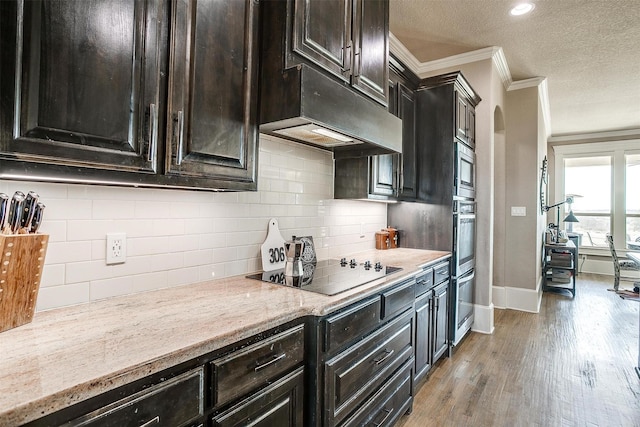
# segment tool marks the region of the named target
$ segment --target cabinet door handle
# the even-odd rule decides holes
[[[183,158],[182,149],[183,151],[184,135],[184,114],[182,110],[177,112],[177,130],[178,134],[177,138],[176,159],[176,165],[181,165]]]
[[[397,157],[399,164],[399,174],[398,197],[402,194],[404,186],[404,168],[403,155],[398,153]]]
[[[385,361],[393,354],[394,354],[395,350],[391,349],[393,350],[384,350],[385,354],[385,355],[377,359],[375,359],[373,360],[376,365],[380,365],[381,364]]]
[[[279,355],[274,355],[271,360],[261,364],[258,363],[260,362],[255,362],[258,364],[254,369],[255,373],[285,358],[287,353],[283,353]]]
[[[347,46],[342,48],[343,60],[345,63],[348,58],[349,62],[349,66],[346,68],[344,68],[343,72],[350,72],[352,67],[352,62],[350,57],[351,55],[351,50],[352,46],[351,45],[347,45]]]
[[[150,163],[154,160],[157,144],[158,120],[158,115],[157,108],[156,104],[150,104],[150,118],[149,141],[149,146],[147,159]]]
[[[160,424],[160,417],[158,416],[155,417],[142,425],[139,427],[148,427],[154,424]]]
[[[385,409],[387,408],[383,409],[383,412],[386,412],[386,414],[384,418],[378,423],[373,423],[373,425],[374,427],[378,427],[384,425],[384,424],[393,412],[394,409],[393,408],[389,409]]]

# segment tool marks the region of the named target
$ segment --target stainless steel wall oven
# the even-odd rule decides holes
[[[461,142],[456,142],[455,177],[455,186],[454,197],[470,199],[475,199],[475,154],[473,150]]]
[[[452,269],[454,288],[452,293],[453,319],[452,325],[455,330],[451,331],[453,345],[457,345],[462,338],[470,329],[474,321],[475,267],[476,227],[476,203],[472,201],[466,201],[456,200],[454,204],[454,240],[453,263]]]
[[[454,267],[452,272],[455,278],[463,275],[471,270],[475,267],[476,205],[475,201],[454,201]]]

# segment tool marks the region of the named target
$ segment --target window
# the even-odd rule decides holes
[[[560,219],[564,218],[571,210],[579,222],[575,223],[560,223],[560,228],[579,234],[582,247],[589,247],[608,251],[605,235],[610,232],[614,238],[614,244],[619,250],[640,248],[640,140],[579,144],[555,145],[554,201],[561,201],[567,197],[572,197],[572,202],[560,206]],[[556,222],[555,215],[549,221]]]
[[[626,205],[626,239],[631,242],[636,243],[640,246],[640,160],[640,154],[629,154],[625,156],[626,158],[626,169],[625,173],[626,187],[625,197]]]
[[[573,202],[566,211],[572,210],[579,222],[565,224],[567,230],[582,234],[582,246],[608,246],[605,239],[611,228],[612,201],[611,194],[611,156],[599,156],[595,157],[564,158],[564,191],[565,197],[573,197]]]

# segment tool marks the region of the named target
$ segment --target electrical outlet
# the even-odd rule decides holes
[[[106,236],[106,264],[108,265],[124,263],[126,260],[126,233],[108,233]]]

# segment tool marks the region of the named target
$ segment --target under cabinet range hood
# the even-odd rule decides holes
[[[385,94],[388,87],[388,33],[387,2],[372,2],[356,16],[351,9],[355,1],[342,2],[343,8],[332,9],[331,2],[289,1],[266,1],[261,3],[260,120],[260,132],[333,151],[335,158],[365,157],[370,155],[400,153],[402,149],[402,121],[387,111]]]
[[[345,85],[303,63],[293,70],[285,70],[280,81],[268,81],[262,80],[260,132],[270,134],[333,151],[336,158],[357,157],[381,154],[401,153],[402,149],[402,121],[390,113],[380,104],[366,98]]]

